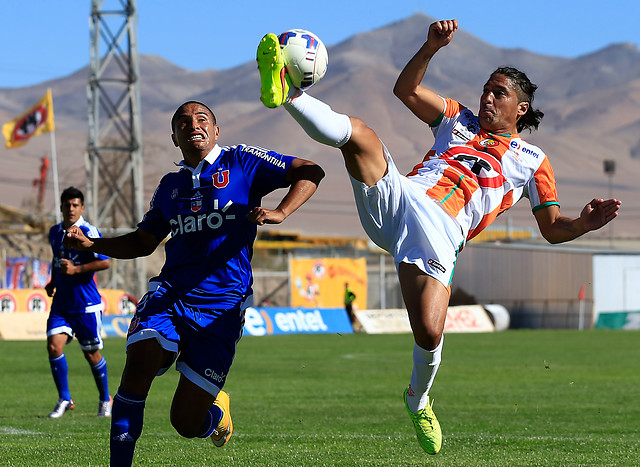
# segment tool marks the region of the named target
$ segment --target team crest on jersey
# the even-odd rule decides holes
[[[203,197],[201,193],[197,192],[191,200],[191,211],[193,212],[197,212],[201,210],[202,208],[203,203],[202,199]]]
[[[140,323],[140,318],[136,315],[135,314],[130,323],[130,325],[128,330],[128,334],[130,334],[134,332]]]
[[[172,199],[176,199],[178,195],[178,189],[176,188],[172,191],[171,198]]]
[[[226,187],[229,183],[229,170],[219,170],[219,171],[213,174],[213,185],[217,188],[222,188]]]
[[[482,140],[481,140],[479,144],[485,147],[495,147],[499,145],[499,142],[492,138],[486,138]]]

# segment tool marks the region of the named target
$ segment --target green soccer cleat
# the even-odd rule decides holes
[[[224,446],[228,441],[232,434],[233,430],[233,425],[230,413],[230,402],[228,394],[221,390],[218,394],[213,404],[216,405],[222,410],[223,415],[218,425],[210,437],[215,446],[220,447]]]
[[[440,451],[442,442],[442,432],[438,421],[432,409],[433,401],[428,402],[426,407],[414,414],[408,407],[407,400],[408,387],[404,392],[404,402],[415,429],[418,441],[424,451],[431,455],[435,455]]]
[[[263,37],[258,47],[256,58],[261,80],[261,100],[266,107],[273,108],[280,106],[286,101],[289,92],[290,86],[289,78],[286,72],[284,58],[281,53],[279,42],[275,34],[269,33]]]

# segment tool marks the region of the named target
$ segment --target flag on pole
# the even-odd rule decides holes
[[[54,119],[54,113],[51,89],[48,89],[46,93],[35,105],[15,119],[3,125],[2,131],[6,141],[6,148],[13,148],[25,145],[31,137],[36,136],[45,132],[52,132],[55,130]]]

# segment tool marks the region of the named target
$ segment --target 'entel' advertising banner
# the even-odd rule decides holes
[[[324,308],[320,309],[308,308],[250,308],[245,311],[245,334],[255,336],[302,333],[352,333],[353,329],[345,309],[341,308]]]
[[[245,324],[244,331],[245,335],[259,336],[285,334],[312,333],[353,333],[353,329],[345,309],[341,308],[325,308],[321,309],[305,308],[256,308],[250,307],[245,312]],[[129,325],[133,315],[103,315],[102,325],[104,337],[126,337]]]

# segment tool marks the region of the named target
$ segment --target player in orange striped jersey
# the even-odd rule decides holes
[[[458,26],[457,20],[434,22],[429,29],[427,40],[402,71],[394,88],[394,94],[420,119],[431,127],[435,137],[435,143],[423,161],[407,177],[424,188],[427,195],[445,209],[459,224],[466,239],[470,239],[486,227],[501,213],[523,197],[527,197],[542,235],[551,243],[565,242],[603,226],[617,215],[621,203],[616,200],[594,199],[586,205],[578,218],[572,219],[561,216],[554,177],[550,163],[541,149],[526,142],[518,134],[525,130],[537,129],[544,114],[532,107],[536,86],[519,70],[509,67],[500,67],[493,72],[484,86],[477,116],[456,101],[443,98],[421,84],[431,59],[437,51],[450,43]],[[408,313],[421,317],[413,327],[417,346],[428,350],[442,343],[442,328],[447,309],[439,305],[445,302],[446,287],[438,287],[433,277],[415,265],[401,265],[399,277],[411,286],[403,288],[415,308]],[[414,372],[406,399],[408,411],[420,414],[426,405],[435,370],[425,372],[420,370],[417,355],[429,353],[418,350],[414,354]],[[413,416],[414,424],[421,439],[419,417]]]
[[[420,445],[429,454],[436,454],[441,448],[442,434],[428,395],[441,360],[444,324],[449,301],[451,280],[458,253],[465,241],[479,233],[501,213],[523,197],[528,198],[542,235],[551,243],[565,242],[603,226],[616,217],[621,203],[617,200],[592,199],[575,219],[564,217],[560,211],[553,172],[545,154],[538,148],[521,139],[518,132],[537,128],[543,114],[531,106],[536,88],[521,71],[508,67],[498,68],[484,85],[477,116],[456,101],[443,98],[421,85],[430,60],[438,50],[450,43],[458,26],[456,19],[434,22],[429,28],[427,40],[402,71],[394,88],[395,95],[419,118],[431,127],[435,137],[434,145],[422,162],[405,177],[399,173],[387,149],[375,133],[360,119],[337,113],[324,103],[297,89],[289,90],[287,82],[270,67],[284,67],[276,48],[258,47],[258,63],[261,73],[263,102],[279,101],[312,139],[340,149],[349,173],[361,222],[370,239],[394,256],[402,292],[415,340],[411,381],[404,395],[406,407],[413,422]],[[271,50],[271,61],[264,60]]]

